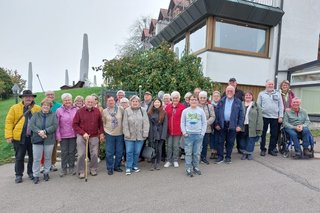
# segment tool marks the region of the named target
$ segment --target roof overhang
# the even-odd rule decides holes
[[[160,33],[153,37],[150,41],[153,46],[158,46],[161,42],[165,41],[172,42],[186,32],[191,28],[202,21],[209,16],[217,16],[223,18],[225,18],[242,21],[250,23],[268,26],[272,27],[277,25],[281,20],[282,16],[284,15],[284,11],[279,8],[243,0],[197,0],[165,27]]]

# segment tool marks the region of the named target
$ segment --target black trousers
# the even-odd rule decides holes
[[[15,153],[15,175],[18,176],[23,176],[24,170],[24,159],[27,152],[28,154],[27,174],[31,175],[33,174],[32,170],[33,160],[33,155],[31,139],[30,137],[26,137],[24,143],[25,144],[22,144],[18,141],[14,141],[13,144],[14,149]]]
[[[162,155],[163,140],[157,140],[151,143],[151,147],[155,149],[155,153],[156,153],[155,157],[152,159],[152,163],[155,163],[160,164],[161,159]]]
[[[267,118],[263,117],[263,131],[262,133],[260,147],[261,151],[266,151],[266,147],[265,149],[266,143],[266,135],[268,128],[269,124],[270,126],[270,139],[269,148],[268,146],[269,151],[272,151],[276,148],[277,144],[278,130],[278,119],[271,118]]]

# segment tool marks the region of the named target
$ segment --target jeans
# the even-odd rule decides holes
[[[249,137],[248,135],[242,134],[241,133],[240,144],[240,149],[243,153],[244,154],[253,154],[254,150],[255,144],[259,139],[259,136],[253,137]]]
[[[168,137],[167,144],[167,161],[172,162],[176,162],[178,161],[179,153],[179,143],[181,136],[173,136],[169,135]]]
[[[106,141],[105,141],[106,161],[106,166],[108,171],[112,171],[116,168],[119,168],[121,165],[121,160],[123,153],[124,144],[123,139],[123,135],[116,136],[108,135],[110,134],[105,134]],[[115,159],[114,157],[115,155]]]
[[[203,136],[199,134],[190,134],[186,137],[184,137],[185,139],[185,164],[186,170],[189,170],[193,168],[199,168],[199,164],[201,148],[203,139]]]
[[[296,152],[301,152],[300,142],[299,141],[298,134],[299,134],[295,129],[289,128],[285,128],[285,132],[289,134],[290,139],[293,140],[294,146]],[[308,128],[304,127],[301,133],[303,142],[303,148],[308,148],[308,147],[310,144],[309,137],[310,139],[311,134],[310,130]]]
[[[13,146],[15,153],[15,175],[18,176],[23,176],[24,168],[24,159],[27,151],[28,153],[28,158],[27,171],[28,175],[31,175],[33,172],[32,173],[33,156],[33,152],[32,148],[31,139],[30,137],[25,137],[25,139],[24,144],[22,144],[18,141],[13,141]]]
[[[76,142],[76,138],[65,138],[60,141],[61,154],[61,169],[64,171],[66,171],[69,165],[70,170],[71,169],[73,169],[75,164],[76,143]]]
[[[269,148],[268,146],[269,151],[273,151],[276,147],[277,143],[278,131],[278,119],[271,118],[267,118],[263,117],[263,131],[262,133],[260,147],[261,151],[266,151],[265,144],[266,146],[266,135],[268,128],[269,124],[270,126],[270,139]]]
[[[53,152],[54,145],[33,144],[33,154],[34,158],[33,165],[33,176],[35,177],[39,177],[40,175],[40,162],[43,154],[44,156],[44,174],[48,174],[50,172],[51,164],[52,150]]]
[[[157,140],[155,141],[154,141],[150,143],[152,148],[156,149],[155,150],[155,154],[156,154],[154,158],[152,159],[152,163],[155,164],[160,164],[162,153],[163,142],[165,141],[161,140]]]
[[[229,129],[227,125],[226,124],[223,130],[222,128],[219,132],[218,148],[217,151],[218,155],[218,159],[223,159],[224,149],[224,141],[226,141],[226,158],[231,159],[231,156],[235,140],[236,136],[236,132],[235,129]]]
[[[215,130],[216,131],[212,132],[210,138],[211,136],[210,141],[210,149],[217,150],[218,143],[219,137],[219,135],[217,131]]]
[[[86,143],[84,139],[81,135],[77,135],[77,146],[78,158],[77,165],[78,169],[77,169],[79,173],[84,173],[85,169],[85,165],[86,149]],[[90,156],[91,156],[90,163],[90,171],[97,171],[98,161],[97,163],[98,158],[99,138],[97,137],[91,137],[89,138]]]
[[[138,159],[141,152],[144,141],[142,140],[131,141],[125,140],[126,148],[126,169],[128,169],[132,170],[132,168],[137,167],[138,167]]]
[[[207,155],[208,145],[210,141],[211,133],[205,133],[205,134],[203,138],[202,144],[201,159],[206,159],[207,157]]]

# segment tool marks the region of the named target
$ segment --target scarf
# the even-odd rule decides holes
[[[249,113],[253,103],[253,102],[252,100],[248,106],[247,110],[246,111],[244,124],[249,124]]]
[[[114,129],[117,127],[118,127],[118,121],[116,117],[116,116],[118,109],[117,105],[115,105],[114,110],[113,112],[110,112],[110,108],[107,108],[107,110],[109,114],[111,117],[111,128]]]

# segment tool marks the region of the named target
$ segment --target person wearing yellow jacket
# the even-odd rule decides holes
[[[7,143],[12,143],[15,151],[15,176],[16,174],[15,183],[21,183],[24,170],[24,157],[28,151],[28,161],[27,172],[30,179],[33,179],[32,167],[33,161],[33,154],[31,140],[31,132],[29,126],[30,120],[33,114],[41,110],[40,106],[39,106],[34,103],[34,98],[37,96],[29,90],[24,90],[22,95],[18,96],[22,99],[22,101],[12,106],[9,111],[6,118],[5,129],[5,136]]]

